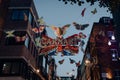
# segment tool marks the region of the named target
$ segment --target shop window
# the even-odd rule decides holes
[[[117,49],[111,49],[112,61],[117,61],[118,59],[118,53]]]
[[[3,64],[2,71],[3,74],[10,74],[11,64],[12,63],[7,63],[7,62]]]
[[[33,17],[30,11],[29,13],[29,15],[28,19],[31,25],[33,25]]]
[[[109,36],[111,38],[114,34],[114,32],[112,31],[107,31],[108,38]]]
[[[29,15],[29,11],[27,10],[17,9],[13,9],[12,14],[12,20],[26,20],[27,16]]]
[[[115,70],[114,73],[114,77],[115,79],[113,80],[120,80],[120,70]]]
[[[11,74],[18,74],[19,72],[19,63],[15,62],[17,63],[12,63],[11,72]]]
[[[5,40],[5,45],[15,45],[16,43],[15,37],[7,37]]]

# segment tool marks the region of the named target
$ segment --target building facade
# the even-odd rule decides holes
[[[39,18],[34,4],[33,0],[0,0],[0,80],[48,80],[48,71],[47,67],[49,66],[47,60],[48,62],[48,58],[43,55],[39,55],[39,47],[36,45],[35,38],[40,36],[42,34],[46,35],[46,31],[44,31],[41,33],[35,34],[32,30],[32,28],[37,28],[40,26],[38,22],[37,21]]]
[[[80,70],[81,72],[79,76],[79,80],[119,80],[120,78],[120,52],[118,46],[119,46],[117,40],[116,42],[115,37],[114,24],[112,19],[108,17],[104,17],[100,18],[100,19],[98,23],[94,23],[91,33],[90,37],[89,38],[85,52],[85,53],[82,64]]]

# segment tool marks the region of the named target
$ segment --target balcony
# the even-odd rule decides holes
[[[35,59],[31,54],[27,48],[23,45],[18,45],[20,46],[13,45],[15,46],[0,46],[0,58],[13,59],[11,58],[15,59],[13,58],[17,59],[16,58],[18,59],[21,58],[19,59],[23,58],[25,60],[27,60],[25,61],[34,67],[36,66]]]

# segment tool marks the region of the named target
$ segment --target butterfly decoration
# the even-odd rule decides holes
[[[73,68],[71,72],[67,72],[67,75],[72,76],[74,76],[76,74],[74,73],[75,71]]]
[[[45,25],[45,23],[43,19],[43,16],[41,17],[37,20],[39,23],[39,25]]]
[[[15,37],[14,33],[15,31],[16,30],[12,30],[10,31],[5,31],[6,35],[7,33],[6,37]]]
[[[23,37],[19,36],[15,36],[16,41],[19,42],[25,41],[26,37],[27,36],[21,36]]]
[[[81,13],[81,14],[83,18],[86,10],[86,9],[87,8],[84,8]]]
[[[56,50],[52,50],[54,51],[50,51],[48,54],[48,56],[53,56],[54,55],[55,56],[57,52]]]
[[[35,43],[37,47],[38,47],[42,46],[40,44],[40,39],[41,41],[40,37],[36,37],[38,38],[35,38]]]
[[[81,65],[80,62],[80,61],[79,61],[75,63],[77,68],[79,66]]]
[[[79,34],[79,38],[84,39],[86,38],[86,35],[81,32]]]
[[[85,28],[86,28],[90,25],[88,24],[79,24],[75,22],[73,22],[73,26],[78,30],[85,30]]]
[[[97,9],[96,8],[92,11],[91,12],[92,14],[96,14],[97,13]]]
[[[68,56],[73,55],[71,53],[66,50],[63,50],[62,53],[61,57],[62,56]]]
[[[76,61],[70,58],[69,59],[71,64],[76,63]]]
[[[32,28],[32,31],[36,33],[40,33],[43,32],[46,26],[42,25],[41,25],[38,27]]]
[[[66,31],[70,26],[70,24],[67,24],[62,27],[51,26],[51,28],[54,32],[55,34],[58,38],[62,38],[63,36],[66,32]]]
[[[62,63],[63,65],[64,59],[61,60],[57,62],[61,65]]]
[[[81,40],[80,45],[79,46],[83,47],[85,44],[84,40]]]

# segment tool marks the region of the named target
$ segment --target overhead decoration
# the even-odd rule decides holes
[[[32,31],[36,33],[40,33],[43,32],[46,26],[45,25],[41,25],[38,27],[32,28]]]
[[[43,16],[41,17],[37,20],[40,26],[41,25],[45,25],[46,24],[44,20],[43,21]]]
[[[76,61],[70,58],[69,59],[71,64],[75,63]]]
[[[80,66],[81,65],[79,60],[77,63],[76,61],[76,67]]]
[[[15,36],[16,41],[18,42],[25,41],[26,37],[27,36],[21,36],[23,37],[19,36]]]
[[[61,52],[63,56],[64,55],[74,55],[78,53],[79,51],[79,46],[78,45],[81,41],[81,39],[85,39],[86,37],[86,35],[81,32],[79,34],[75,34],[71,36],[66,37],[68,38],[62,38],[64,37],[61,38],[53,39],[47,36],[48,35],[43,35],[41,40],[40,38],[39,45],[41,46],[40,50],[40,54],[45,54],[46,55],[50,53],[50,51],[55,50],[57,55],[58,52]]]
[[[88,24],[78,24],[77,22],[73,22],[73,26],[78,30],[85,30],[85,28],[86,28],[90,25]]]
[[[42,46],[40,44],[40,37],[36,37],[35,39],[35,43],[37,47],[38,47]]]
[[[63,36],[66,32],[66,31],[70,26],[70,24],[67,24],[62,27],[51,26],[51,28],[54,32],[55,34],[58,38],[62,38]]]
[[[83,18],[86,10],[86,9],[87,8],[84,8],[81,13],[81,15]]]
[[[72,77],[73,76],[75,75],[75,70],[73,68],[71,72],[67,72],[67,75]]]
[[[96,14],[97,13],[97,9],[96,8],[92,11],[91,12],[92,14]]]
[[[64,59],[63,59],[57,62],[60,64],[60,65],[64,63]]]
[[[69,58],[70,62],[70,64],[74,64],[75,62],[76,67],[77,67],[81,65],[79,60],[77,63],[74,59]]]
[[[6,35],[7,33],[6,37],[15,37],[14,33],[15,31],[16,30],[12,30],[10,31],[5,31]]]

